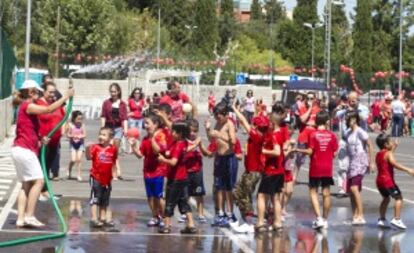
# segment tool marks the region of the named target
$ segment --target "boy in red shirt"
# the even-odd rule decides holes
[[[164,137],[157,140],[152,140],[155,138],[155,134],[160,128],[161,124],[161,120],[157,115],[151,114],[146,116],[144,120],[147,133],[147,137],[144,137],[140,145],[137,139],[131,138],[128,139],[134,153],[139,158],[144,158],[143,165],[143,173],[146,192],[149,206],[152,212],[153,217],[148,221],[147,226],[151,227],[154,226],[163,226],[161,214],[163,213],[164,205],[163,197],[164,179],[166,175],[166,165],[157,161],[158,153],[164,149],[163,144],[160,139],[164,139]],[[157,136],[161,136],[159,133]]]
[[[194,224],[191,207],[188,202],[188,177],[187,168],[184,157],[189,145],[186,140],[189,136],[189,125],[184,121],[177,121],[172,126],[172,134],[174,142],[165,156],[160,153],[158,156],[158,161],[168,165],[167,179],[168,177],[166,196],[166,204],[164,213],[165,217],[164,221],[166,226],[160,228],[158,232],[164,234],[171,233],[171,218],[174,214],[175,205],[178,205],[181,214],[185,214],[187,217],[187,226],[179,232],[186,234],[193,234],[197,232]]]
[[[106,127],[100,129],[98,140],[98,143],[87,147],[86,152],[86,156],[87,160],[92,160],[92,167],[90,173],[91,197],[90,201],[91,209],[91,219],[90,223],[91,227],[98,228],[104,226],[114,226],[111,216],[111,213],[108,207],[109,205],[111,190],[112,190],[111,183],[113,175],[113,169],[117,159],[118,153],[116,146],[112,145],[111,141],[113,137],[113,133],[111,129]],[[99,216],[98,213],[98,207],[99,209]]]
[[[390,196],[395,199],[394,217],[391,221],[390,224],[399,229],[405,230],[406,228],[400,217],[403,202],[403,198],[400,190],[394,179],[394,168],[405,172],[411,176],[414,176],[414,170],[400,164],[396,161],[393,153],[397,147],[397,143],[392,141],[389,135],[384,134],[380,134],[376,140],[377,145],[380,150],[376,156],[376,163],[378,170],[376,181],[377,188],[383,198],[383,199],[380,205],[380,217],[377,224],[380,227],[390,227],[386,219],[386,213],[388,205],[390,201]]]
[[[328,224],[327,220],[330,207],[330,186],[334,185],[333,176],[333,161],[338,149],[338,142],[335,134],[328,130],[329,113],[325,111],[320,111],[316,117],[317,130],[310,134],[309,143],[309,147],[306,149],[297,149],[297,151],[311,156],[309,174],[309,190],[311,202],[316,218],[312,225],[313,229],[328,228]],[[323,216],[321,216],[318,198],[318,188],[322,186],[323,204]]]
[[[233,109],[241,125],[248,134],[247,147],[247,153],[245,157],[245,171],[236,185],[233,193],[235,204],[239,207],[242,218],[247,224],[251,224],[254,213],[252,195],[255,190],[258,183],[259,183],[264,165],[262,157],[262,148],[265,134],[268,130],[269,126],[269,121],[267,117],[254,117],[252,120],[252,125],[250,125],[244,115],[233,105]]]

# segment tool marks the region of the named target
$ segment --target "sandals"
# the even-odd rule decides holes
[[[158,233],[163,234],[170,234],[171,232],[171,227],[163,226],[165,227],[160,227],[158,231]]]
[[[180,230],[180,233],[183,234],[195,234],[197,233],[197,229],[194,227],[185,227],[184,229]]]
[[[45,224],[44,224],[38,220],[34,217],[25,217],[23,224],[24,227],[35,228],[40,228],[45,226]],[[18,225],[16,221],[16,225],[18,226],[22,224],[21,223],[20,221]]]
[[[265,226],[267,225],[262,225],[258,226],[254,226],[256,227],[254,229],[256,233],[263,233],[268,231],[267,227]]]
[[[277,226],[273,225],[270,227],[272,231],[277,232],[279,232],[283,230],[285,228],[282,226]]]
[[[103,227],[104,223],[98,220],[91,220],[90,223],[90,227],[95,228],[99,228]]]
[[[114,221],[112,220],[108,221],[103,221],[103,226],[108,227],[114,227],[115,225]]]

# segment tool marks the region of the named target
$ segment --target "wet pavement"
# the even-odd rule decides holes
[[[179,231],[184,225],[179,223],[174,218],[172,234],[166,235],[159,235],[156,228],[147,228],[146,224],[151,215],[146,202],[141,169],[142,162],[130,155],[124,154],[121,159],[127,181],[114,181],[111,205],[116,227],[98,230],[89,228],[89,207],[88,203],[89,187],[87,183],[68,180],[53,182],[55,192],[63,195],[59,203],[70,231],[66,238],[34,243],[8,248],[0,248],[0,252],[11,252],[15,253],[26,252],[77,252],[186,252],[295,252],[299,253],[322,252],[346,253],[351,252],[414,252],[414,187],[413,178],[398,172],[396,177],[405,198],[402,216],[408,228],[406,232],[389,229],[383,230],[377,228],[378,206],[381,199],[375,188],[375,175],[368,175],[364,180],[363,198],[366,217],[368,224],[362,227],[352,227],[350,223],[351,216],[349,198],[339,198],[335,195],[337,188],[332,186],[332,207],[329,219],[329,228],[326,233],[318,233],[311,229],[313,215],[308,198],[308,189],[305,183],[307,175],[305,171],[301,172],[298,184],[295,189],[293,198],[288,208],[289,216],[286,221],[284,231],[264,233],[259,235],[249,234],[235,234],[228,229],[213,228],[209,224],[197,224],[198,231],[197,235],[181,235]],[[16,218],[15,207],[8,214],[7,219],[0,233],[0,241],[56,232],[60,228],[50,202],[39,202],[37,213],[39,220],[46,223],[46,227],[40,230],[16,229],[14,223]],[[212,222],[213,206],[211,195],[212,175],[212,160],[204,159],[205,183],[207,190],[206,202],[207,218]],[[402,140],[396,158],[407,166],[414,165],[414,156],[410,155],[414,144],[414,140],[410,138]],[[62,163],[63,174],[68,160],[68,147],[66,141],[62,145]],[[92,140],[96,137],[97,122],[87,122],[89,133]],[[87,178],[89,163],[83,162],[83,179]],[[391,205],[388,212],[389,220],[392,215]],[[240,165],[239,174],[245,169]],[[240,134],[243,140],[246,135]]]

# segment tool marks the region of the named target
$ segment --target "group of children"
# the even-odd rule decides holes
[[[214,158],[214,174],[213,194],[216,215],[212,225],[222,227],[231,227],[237,232],[262,232],[270,230],[278,231],[282,230],[287,205],[292,195],[295,177],[294,168],[296,154],[304,154],[310,156],[309,176],[309,196],[316,218],[311,227],[317,229],[327,229],[330,206],[330,186],[334,184],[333,175],[333,162],[338,149],[338,141],[335,133],[329,130],[329,114],[323,110],[317,113],[315,120],[316,126],[307,131],[307,144],[305,148],[296,146],[296,142],[290,138],[289,126],[285,121],[287,109],[283,103],[275,102],[269,115],[256,116],[249,122],[236,106],[219,103],[213,108],[213,114],[216,121],[214,128],[208,119],[204,125],[210,145],[205,146],[199,135],[200,125],[196,119],[172,122],[170,118],[172,108],[166,104],[161,104],[145,114],[144,127],[147,134],[141,139],[127,138],[135,156],[143,161],[143,174],[148,203],[153,217],[148,221],[147,226],[159,226],[159,233],[171,233],[171,218],[177,205],[181,214],[179,221],[187,223],[181,233],[192,234],[196,233],[195,220],[199,223],[207,223],[204,213],[204,197],[206,193],[203,177],[203,156]],[[114,224],[108,209],[111,190],[112,169],[117,157],[117,149],[111,144],[112,130],[107,128],[101,128],[99,134],[99,142],[86,148],[86,157],[92,160],[92,168],[90,173],[92,214],[91,225],[97,227]],[[395,212],[390,224],[401,229],[406,229],[400,218],[402,195],[394,179],[394,169],[402,170],[414,176],[414,171],[396,162],[393,153],[397,145],[388,135],[380,134],[376,141],[380,150],[375,158],[378,170],[377,187],[383,198],[380,207],[380,216],[378,226],[384,227],[389,225],[385,215],[391,197],[395,199]],[[236,133],[236,124],[228,117],[230,110],[234,113],[247,134],[248,138],[244,154]],[[238,162],[244,158],[245,171],[237,182]],[[234,225],[239,223],[233,209],[234,203],[239,207],[243,225]],[[194,197],[197,209],[197,218],[193,217],[189,197]],[[254,219],[253,195],[257,186],[257,220]],[[322,188],[323,204],[322,213],[319,206],[318,189]],[[77,131],[76,116],[70,129],[72,134]],[[84,145],[73,141],[72,148]],[[354,200],[353,207],[355,213]]]

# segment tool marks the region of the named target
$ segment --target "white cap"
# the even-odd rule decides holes
[[[21,87],[19,88],[22,89],[27,89],[34,88],[38,89],[38,90],[43,92],[43,89],[39,86],[37,82],[33,80],[25,80]]]

